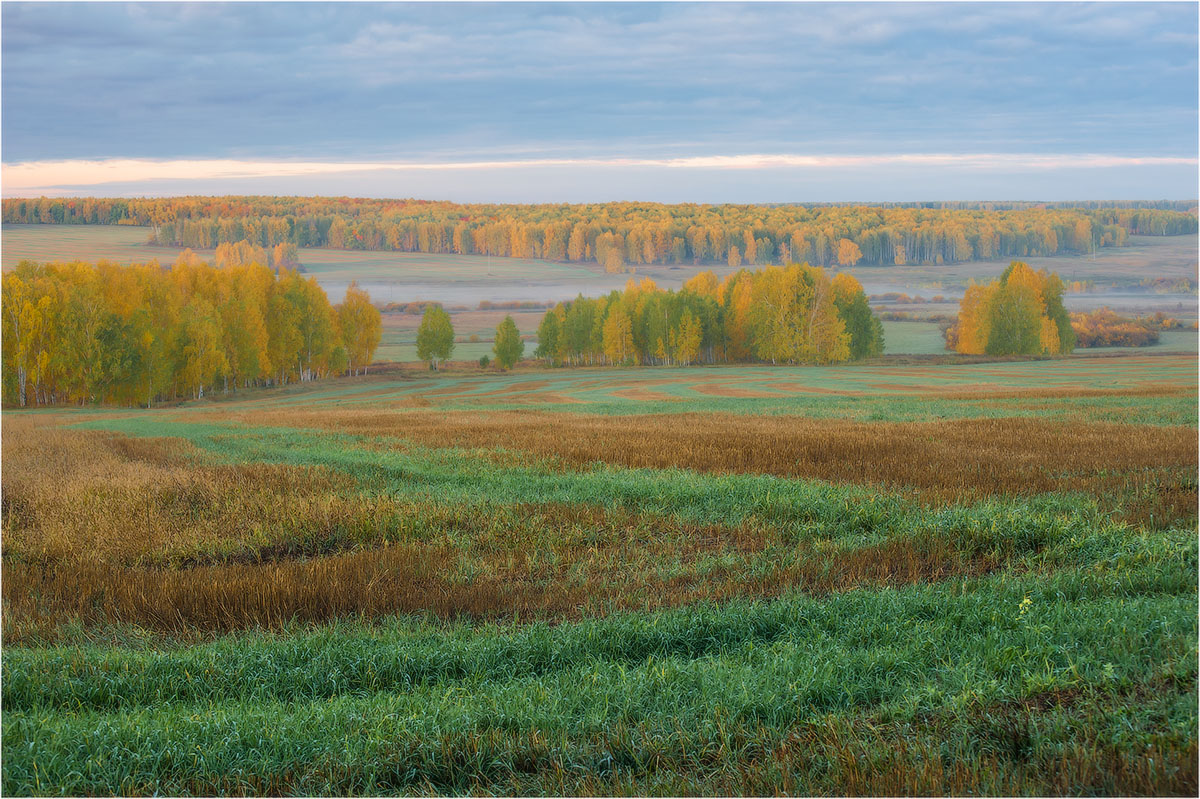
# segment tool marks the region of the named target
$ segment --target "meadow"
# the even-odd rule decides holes
[[[1194,355],[1142,353],[1046,360],[919,356],[843,366],[481,370],[461,364],[437,375],[409,364],[374,367],[366,377],[225,396],[152,410],[85,408],[5,413],[3,429],[3,790],[5,794],[1017,794],[1194,795],[1197,789],[1197,385]]]

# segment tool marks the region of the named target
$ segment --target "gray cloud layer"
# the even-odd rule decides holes
[[[821,154],[941,152],[1099,153],[1150,156],[1194,156],[1197,133],[1197,6],[1193,4],[674,4],[656,5],[440,4],[33,4],[3,4],[3,161],[135,157],[457,160],[553,157],[660,157],[769,152]]]

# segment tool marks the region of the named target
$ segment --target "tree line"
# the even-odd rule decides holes
[[[702,272],[686,282],[680,291],[662,290],[649,278],[628,281],[624,290],[596,298],[579,297],[548,310],[538,327],[536,356],[549,364],[684,365],[700,362],[832,363],[883,353],[883,327],[871,311],[861,285],[851,275],[839,274],[831,280],[823,269],[803,263],[784,267],[770,266],[754,271],[743,269],[719,281],[712,271]]]
[[[1037,355],[1069,354],[1076,345],[1076,335],[1062,301],[1063,285],[1057,274],[1041,270],[1036,272],[1025,263],[1013,261],[998,279],[985,284],[970,283],[964,295],[956,322],[946,330],[947,348],[967,354],[1010,355],[1018,354]]]
[[[402,200],[277,197],[187,197],[154,199],[10,199],[3,201],[4,222],[59,224],[129,224],[150,226],[152,243],[203,249],[242,240],[267,249],[284,243],[301,247],[481,255],[596,263],[613,272],[644,264],[727,263],[733,266],[801,262],[824,266],[931,264],[1082,252],[1125,244],[1129,234],[1173,235],[1197,232],[1197,215],[1172,208],[1031,206],[994,209],[995,204],[831,205],[709,205],[618,202],[574,205],[494,205]]]
[[[3,277],[3,395],[6,402],[22,406],[98,402],[131,405],[202,396],[219,386],[222,391],[318,379],[335,373],[361,373],[371,361],[381,336],[381,318],[366,292],[351,283],[341,304],[334,307],[316,281],[281,265],[276,271],[257,260],[238,261],[238,252],[255,254],[252,246],[226,249],[221,265],[210,265],[186,250],[170,268],[155,263],[124,266],[106,262],[37,263],[25,261]]]

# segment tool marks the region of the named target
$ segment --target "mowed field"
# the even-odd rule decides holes
[[[1195,795],[1197,788],[1197,391],[1195,355],[1141,355],[1003,362],[927,357],[837,368],[521,369],[511,373],[383,367],[368,375],[156,409],[5,412],[3,423],[3,793],[8,794],[1136,794]]]

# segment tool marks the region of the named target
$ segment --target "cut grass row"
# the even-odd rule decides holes
[[[1103,569],[1097,561],[1050,576],[1035,575],[755,604],[738,603],[548,627],[449,629],[409,622],[386,628],[348,626],[282,637],[243,636],[177,652],[151,653],[95,648],[5,652],[5,793],[37,792],[39,784],[66,793],[420,793],[600,791],[622,784],[639,793],[654,785],[760,787],[788,779],[807,792],[845,792],[854,779],[850,759],[815,768],[800,749],[857,751],[879,765],[876,786],[914,778],[931,793],[958,787],[1048,793],[1065,777],[1072,791],[1180,793],[1195,783],[1195,540],[1182,535],[1122,542]],[[874,744],[914,735],[908,758],[874,751]],[[1157,769],[1137,761],[1156,755]]]
[[[778,644],[811,650],[807,656],[833,667],[839,660],[828,652],[866,648],[904,649],[900,663],[923,664],[917,671],[937,672],[938,655],[975,659],[992,671],[1003,671],[1005,664],[1042,662],[1046,674],[1011,683],[1005,693],[996,682],[946,669],[934,681],[942,699],[963,694],[999,701],[1021,698],[1025,692],[1077,687],[1076,683],[1121,684],[1153,677],[1190,678],[1197,668],[1186,641],[1197,621],[1185,604],[1195,596],[1196,541],[1185,529],[1151,536],[1116,530],[1089,539],[1059,542],[1040,562],[1015,572],[902,588],[853,591],[814,598],[798,595],[771,602],[736,600],[718,605],[702,602],[684,609],[616,614],[567,624],[446,624],[427,617],[398,617],[372,625],[355,622],[236,634],[195,646],[161,651],[90,645],[10,649],[5,654],[4,706],[6,710],[101,710],[162,704],[319,700],[345,694],[411,691],[423,685],[463,681],[519,681],[597,661],[634,667],[649,659],[676,658],[691,661],[721,654],[763,661],[762,648]],[[916,693],[902,698],[913,712],[929,709]],[[815,703],[831,692],[804,687]],[[886,681],[908,670],[876,674],[871,678]],[[832,670],[823,680],[838,679]]]

